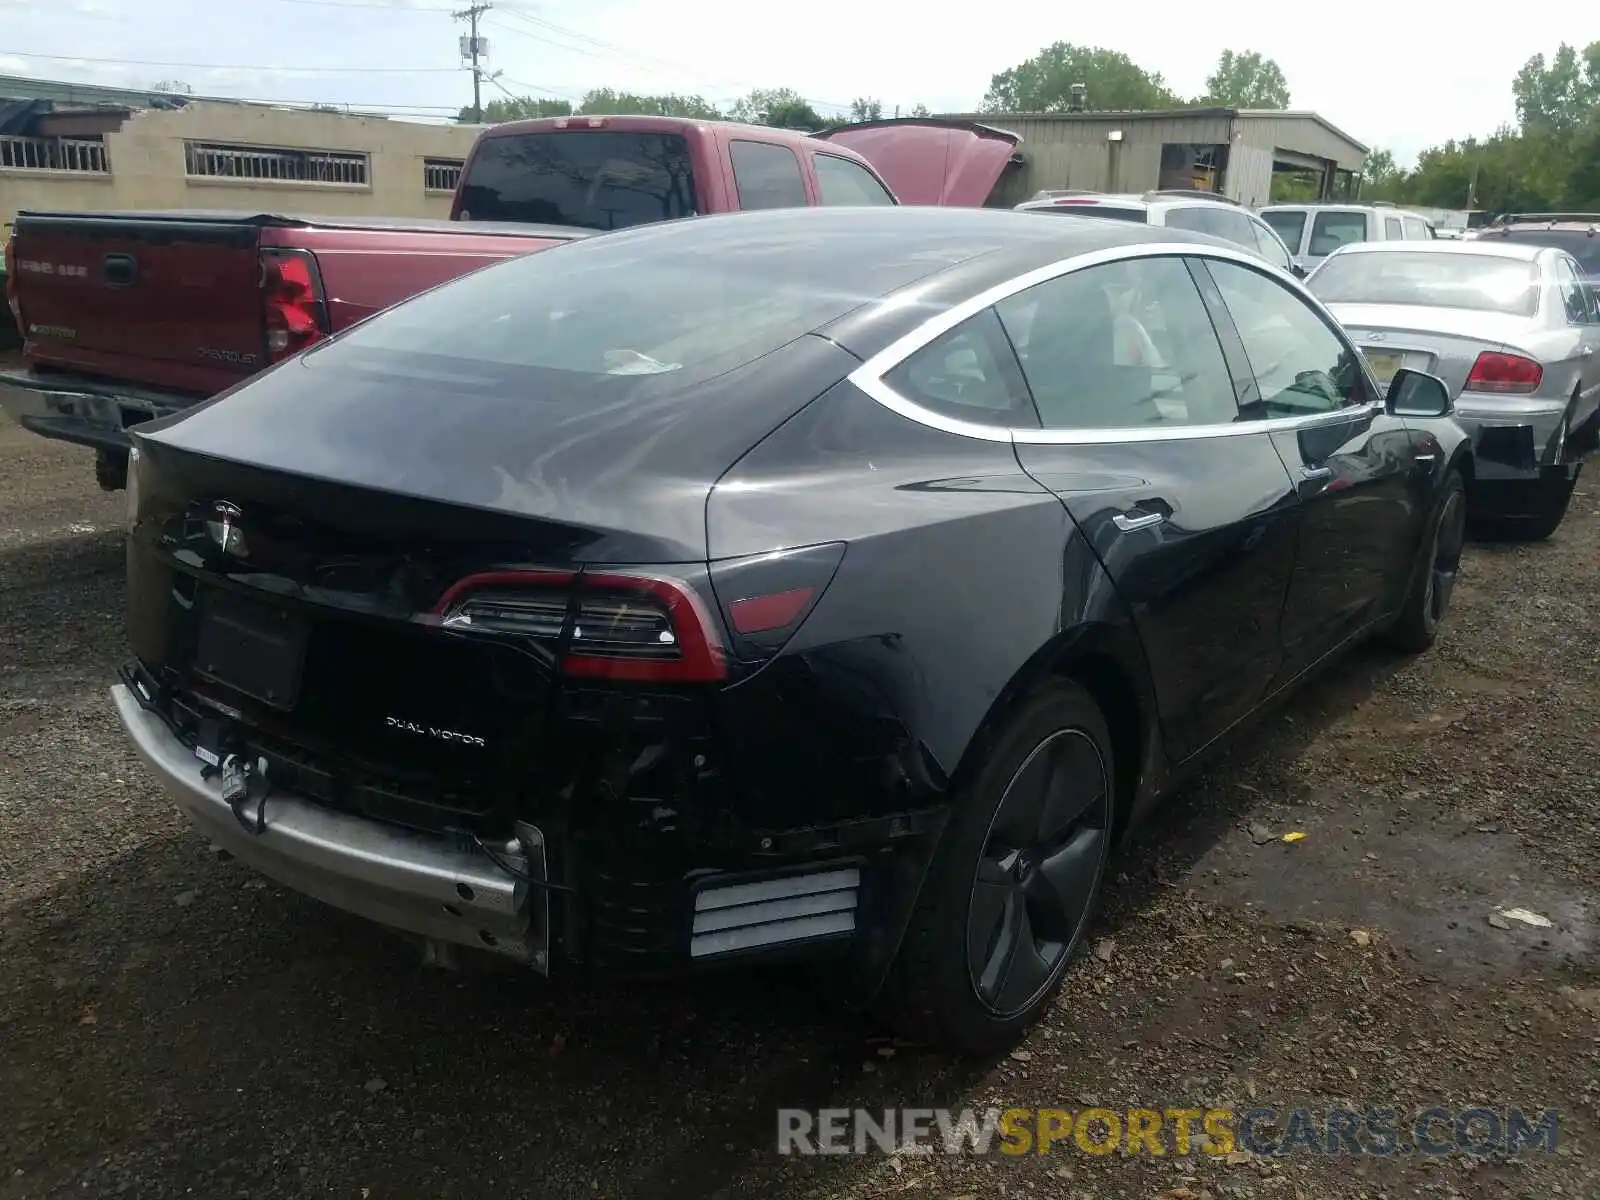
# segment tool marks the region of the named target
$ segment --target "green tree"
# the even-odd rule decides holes
[[[1277,62],[1254,51],[1236,52],[1225,49],[1221,53],[1214,71],[1206,80],[1207,91],[1203,102],[1221,106],[1257,109],[1284,109],[1289,106],[1290,94],[1285,77]]]
[[[711,120],[720,119],[722,114],[714,105],[698,95],[663,94],[659,95],[643,95],[597,87],[586,92],[577,111],[586,114],[634,114],[675,116]]]
[[[1088,105],[1097,110],[1148,109],[1174,106],[1178,102],[1160,74],[1145,71],[1121,51],[1057,42],[1019,65],[994,75],[981,105],[984,112],[1060,112],[1069,109],[1073,84],[1086,85]]]
[[[573,115],[573,107],[570,101],[529,96],[522,96],[491,100],[483,107],[483,121],[490,124],[516,120]],[[467,124],[473,123],[473,108],[465,105],[459,112],[456,119],[458,123]]]
[[[852,101],[850,118],[852,122],[876,121],[882,119],[883,111],[882,101],[872,98],[857,98]]]
[[[910,115],[914,118],[926,118],[931,116],[930,110],[923,104],[917,103],[911,110]]]
[[[1538,128],[1558,133],[1570,133],[1582,126],[1600,99],[1600,41],[1588,46],[1581,57],[1571,44],[1562,43],[1548,64],[1543,54],[1534,54],[1517,74],[1512,85],[1519,125],[1525,130]]]
[[[825,122],[812,105],[799,93],[789,88],[755,89],[735,103],[731,116],[737,120],[799,130],[812,130],[822,128]]]
[[[1581,128],[1575,132],[1564,189],[1565,204],[1578,211],[1600,212],[1600,111],[1594,111]]]

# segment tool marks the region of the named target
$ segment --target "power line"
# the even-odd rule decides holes
[[[280,2],[320,7],[379,10],[391,13],[407,13],[450,14],[452,9],[445,7],[353,2],[353,0],[280,0]]]
[[[71,63],[75,62],[202,69],[280,72],[289,74],[306,73],[341,74],[370,73],[401,74],[444,73],[454,74],[460,72],[460,67],[288,67],[281,65],[255,65],[91,57],[79,55],[70,56],[45,54],[23,51],[9,51],[13,57]]]
[[[507,32],[576,53],[601,59],[610,58],[659,69],[663,68],[718,87],[740,87],[730,81],[697,75],[684,66],[647,54],[632,52],[614,44],[522,12],[518,9],[502,6],[501,12],[527,24],[542,28],[580,42],[587,43],[597,49],[563,44],[525,29],[518,29],[497,21],[485,22]],[[848,111],[852,105],[802,97],[808,103],[818,107]]]

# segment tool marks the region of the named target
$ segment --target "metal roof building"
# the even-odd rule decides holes
[[[1165,110],[963,114],[956,119],[983,121],[1021,135],[1021,168],[1008,172],[990,203],[1012,205],[1043,189],[1076,189],[1113,192],[1141,192],[1161,188],[1199,188],[1216,191],[1252,207],[1271,202],[1274,171],[1312,172],[1320,179],[1322,199],[1351,197],[1369,149],[1314,112],[1210,107]]]

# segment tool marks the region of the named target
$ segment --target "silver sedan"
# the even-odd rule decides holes
[[[1425,242],[1366,242],[1346,245],[1327,257],[1307,280],[1308,288],[1326,304],[1362,350],[1376,379],[1384,386],[1401,366],[1431,373],[1447,382],[1455,402],[1455,417],[1474,439],[1476,472],[1472,502],[1480,517],[1521,537],[1541,538],[1555,531],[1564,516],[1579,469],[1579,455],[1600,432],[1600,303],[1575,260],[1561,249],[1524,244],[1440,240]]]

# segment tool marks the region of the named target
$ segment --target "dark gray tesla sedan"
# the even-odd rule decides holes
[[[1005,1044],[1048,1003],[1089,923],[1113,842],[1222,737],[1334,654],[1373,633],[1415,652],[1433,642],[1458,569],[1470,451],[1437,378],[1401,370],[1382,394],[1346,334],[1290,275],[1205,236],[1109,222],[980,210],[885,208],[771,211],[642,227],[497,264],[406,302],[178,417],[138,427],[130,489],[130,660],[113,697],[140,754],[198,827],[245,862],[294,888],[447,949],[477,946],[548,972],[636,975],[773,956],[842,956],[861,995],[882,1001],[911,1034],[973,1052]]]

